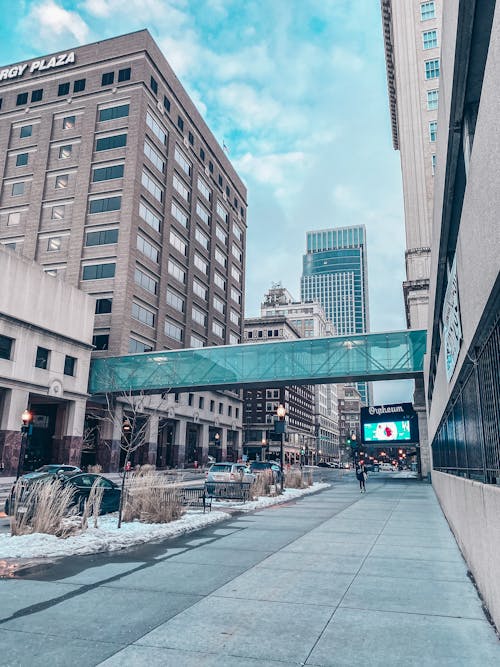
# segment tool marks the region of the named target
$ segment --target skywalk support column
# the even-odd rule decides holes
[[[115,404],[113,411],[113,415],[104,415],[103,421],[100,425],[100,437],[98,462],[102,465],[104,471],[109,472],[117,472],[119,469],[121,446],[122,431],[123,409],[120,404]]]
[[[156,465],[157,455],[159,420],[159,415],[155,414],[148,415],[148,423],[146,431],[145,446],[147,449],[147,456],[143,457],[147,459],[147,463],[151,465]]]
[[[3,409],[3,413],[0,428],[0,460],[3,461],[4,468],[3,473],[10,476],[16,474],[21,446],[21,430],[22,420],[21,416],[24,410],[28,407],[29,397],[29,392],[16,389],[12,389],[6,392]]]
[[[207,462],[208,458],[209,444],[209,424],[200,424],[199,434],[200,438],[198,444],[197,453],[198,451],[198,464],[201,466],[205,466]]]
[[[65,431],[62,438],[62,450],[60,458],[60,462],[72,465],[80,466],[83,441],[83,437],[85,418],[86,400],[76,400],[68,403],[66,409],[67,415]]]
[[[173,447],[173,465],[178,468],[184,468],[186,461],[186,441],[187,421],[184,419],[179,419],[176,424],[175,433],[175,441]]]
[[[220,445],[221,449],[221,460],[226,462],[227,458],[227,428],[222,428],[221,431]]]

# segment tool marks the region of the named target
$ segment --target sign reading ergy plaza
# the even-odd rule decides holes
[[[70,64],[76,62],[75,53],[73,52],[59,54],[48,59],[35,60],[27,63],[18,64],[11,67],[0,70],[0,81],[19,78],[23,76],[27,71],[31,74],[42,71]]]

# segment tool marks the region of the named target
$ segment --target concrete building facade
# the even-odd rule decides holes
[[[0,243],[41,264],[45,271],[92,295],[97,300],[93,341],[96,356],[241,342],[243,324],[246,217],[246,188],[148,32],[144,30],[6,68],[8,75],[0,80],[0,119],[4,130],[0,136]],[[186,448],[186,436],[202,457],[207,455],[209,424],[196,423],[198,397],[189,405],[190,411],[177,412],[176,404],[169,429],[168,465],[183,465],[177,455]],[[219,442],[229,439],[241,448],[241,415],[222,424]],[[223,404],[223,414],[233,413],[240,395],[224,393],[205,399]],[[105,464],[116,465],[116,455]]]
[[[407,324],[408,328],[427,328],[431,251],[431,233],[434,196],[434,179],[436,167],[436,144],[438,133],[438,114],[440,91],[440,61],[442,0],[421,1],[417,0],[403,1],[381,0],[393,148],[400,151],[405,219],[406,243],[405,259],[406,267],[406,280],[403,285]],[[415,381],[414,406],[419,418],[421,473],[427,476],[431,467],[425,407],[424,382]]]
[[[21,466],[31,469],[55,460],[79,466],[87,396],[87,386],[92,344],[95,300],[81,291],[47,275],[36,263],[19,257],[16,253],[0,247],[0,274],[2,281],[0,292],[0,464],[5,475],[16,474],[21,455]],[[23,453],[21,447],[22,412],[27,409],[32,414],[31,430]]]

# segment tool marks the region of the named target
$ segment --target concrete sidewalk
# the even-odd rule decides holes
[[[2,609],[1,631],[3,648],[0,665],[93,665],[146,667],[281,667],[285,665],[346,666],[444,666],[483,667],[500,664],[500,642],[484,616],[479,598],[466,573],[466,567],[429,484],[388,476],[369,475],[366,494],[361,495],[353,476],[327,490],[295,502],[242,516],[181,538],[112,555],[67,559],[41,576],[0,582]]]

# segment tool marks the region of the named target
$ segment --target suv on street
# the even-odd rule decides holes
[[[234,463],[226,462],[224,463],[214,463],[206,473],[206,481],[207,491],[210,491],[210,482],[224,482],[228,483],[241,482],[245,482],[252,483],[256,477],[244,463]]]

